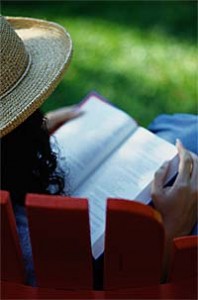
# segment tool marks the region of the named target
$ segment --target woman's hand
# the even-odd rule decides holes
[[[47,128],[50,134],[52,133],[60,126],[64,123],[69,121],[81,115],[82,113],[82,112],[79,107],[74,105],[75,106],[70,106],[57,109],[53,111],[48,112],[45,116],[47,120]]]
[[[155,175],[152,188],[152,198],[156,209],[161,213],[165,228],[166,234],[171,238],[177,237],[189,234],[197,220],[198,187],[198,158],[195,154],[191,153],[184,148],[180,141],[177,141],[177,145],[179,156],[180,161],[179,166],[179,170],[178,175],[173,185],[174,186],[163,188],[164,183],[167,172],[168,171],[169,163],[164,164]]]
[[[198,188],[198,157],[193,153],[191,153],[184,148],[179,140],[176,145],[178,150],[180,162],[179,163],[179,168],[178,175],[172,187],[163,187],[166,175],[169,167],[169,163],[166,163],[156,172],[152,187],[152,197],[155,208],[161,213],[164,225],[166,237],[166,245],[164,261],[164,274],[165,276],[168,266],[169,256],[173,238],[188,235],[197,221]]]

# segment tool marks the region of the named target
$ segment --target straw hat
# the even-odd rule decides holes
[[[0,124],[0,136],[2,137],[10,132],[18,126],[36,110],[53,91],[61,79],[64,72],[68,66],[70,61],[72,50],[72,42],[70,37],[64,28],[54,23],[36,19],[26,18],[15,18],[9,17],[5,18],[0,15],[0,32],[1,36],[0,45],[0,107],[1,111]]]

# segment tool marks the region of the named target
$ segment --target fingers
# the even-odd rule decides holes
[[[155,174],[155,176],[152,185],[152,192],[151,190],[152,196],[160,195],[163,191],[163,188],[165,180],[169,167],[169,162],[165,162],[161,167]]]
[[[193,153],[189,153],[191,154],[192,162],[191,178],[191,183],[194,190],[198,190],[198,156]]]
[[[192,162],[193,164],[192,158],[189,151],[186,150],[183,146],[180,140],[177,140],[176,144],[178,151],[180,160],[179,165],[179,171],[175,184],[188,184],[190,180],[192,169]]]
[[[73,109],[73,110],[66,112],[62,114],[62,121],[65,122],[73,119],[78,117],[83,114],[83,110],[82,112],[78,107],[77,109]]]
[[[46,116],[49,120],[53,119],[54,120],[57,122],[65,122],[70,120],[78,116],[82,113],[81,109],[77,106],[74,105],[74,106],[63,107],[47,113]]]
[[[47,120],[47,127],[50,134],[51,134],[59,127],[64,123],[69,121],[73,119],[78,117],[84,113],[78,106],[68,106],[70,107],[65,107],[57,109],[53,111],[47,113],[45,116]]]

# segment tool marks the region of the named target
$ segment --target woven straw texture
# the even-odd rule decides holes
[[[5,29],[4,22],[1,22],[1,40],[0,83],[0,104],[1,108],[0,127],[0,135],[1,137],[7,134],[22,123],[26,119],[37,109],[52,92],[60,81],[69,64],[72,52],[72,42],[70,37],[64,28],[54,23],[35,19],[25,18],[16,18],[6,17],[7,20],[20,38],[13,35],[12,29]]]

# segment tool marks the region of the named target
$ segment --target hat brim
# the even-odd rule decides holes
[[[1,123],[1,137],[7,134],[17,127],[33,113],[46,99],[53,91],[56,88],[69,64],[72,53],[72,42],[70,36],[64,28],[54,23],[36,19],[26,18],[15,18],[8,17],[6,18],[23,41],[28,52],[31,58],[31,64],[26,75],[14,89],[7,95],[1,99],[1,110],[2,114]]]

